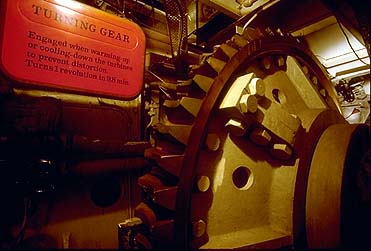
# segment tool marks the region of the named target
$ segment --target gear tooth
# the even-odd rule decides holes
[[[159,166],[169,173],[177,177],[179,177],[184,157],[184,155],[178,155],[170,154],[161,149],[157,148],[150,148],[145,150],[145,157],[156,161]]]
[[[154,239],[161,240],[161,242],[164,242],[169,244],[174,242],[173,235],[174,237],[174,220],[172,219],[168,219],[170,220],[166,220],[158,221],[154,227],[153,227],[151,232]]]
[[[192,70],[195,75],[198,74],[206,76],[211,78],[215,78],[218,75],[216,71],[207,63],[205,63],[206,59],[204,59],[202,64],[199,67],[195,68]]]
[[[134,214],[135,216],[140,218],[143,222],[144,224],[149,226],[151,227],[155,225],[157,221],[157,218],[155,213],[148,205],[143,202],[141,202],[135,209]]]
[[[159,179],[155,176],[151,174],[148,173],[138,178],[138,183],[142,188],[147,189],[147,188],[149,189],[155,187],[161,186],[162,184],[161,180]]]
[[[261,31],[250,27],[248,27],[243,30],[242,37],[247,40],[250,41],[256,40],[261,38],[265,36],[260,32]]]
[[[179,177],[180,175],[182,165],[184,157],[184,155],[177,155],[173,156],[163,156],[163,158],[159,161],[159,165],[168,172],[175,176]]]
[[[156,204],[160,205],[168,209],[173,210],[175,211],[175,207],[177,190],[177,186],[172,186],[174,187],[164,188],[166,189],[156,191],[153,200]]]
[[[175,205],[177,189],[177,186],[167,186],[162,183],[160,179],[153,175],[148,173],[140,177],[138,181],[139,186],[141,186],[146,198],[151,201],[161,206],[171,210],[175,210]]]
[[[188,143],[189,135],[190,137],[190,132],[192,127],[191,125],[173,124],[169,122],[168,122],[164,124],[156,124],[156,129],[159,133],[164,134],[169,134],[179,142],[185,145]]]
[[[220,49],[230,58],[232,58],[238,51],[238,50],[232,47],[225,43],[223,44],[221,44]]]
[[[216,196],[210,196],[212,186],[214,171],[212,165],[219,165],[218,161],[223,155],[223,151],[230,147],[225,140],[227,136],[241,148],[241,155],[245,154],[253,160],[259,161],[268,157],[268,164],[277,164],[279,160],[296,163],[296,135],[303,130],[300,119],[287,112],[285,106],[272,101],[270,91],[275,99],[275,93],[271,89],[277,85],[265,77],[280,71],[286,71],[287,65],[285,56],[291,47],[285,48],[285,41],[278,41],[278,52],[270,49],[266,51],[266,43],[273,44],[270,48],[275,49],[274,43],[277,34],[267,40],[260,39],[265,36],[258,28],[254,29],[247,27],[239,30],[240,33],[235,35],[229,40],[215,48],[213,53],[203,54],[200,58],[200,65],[193,67],[186,82],[176,83],[176,90],[172,84],[165,85],[171,95],[162,95],[161,100],[168,98],[178,100],[165,100],[158,110],[158,117],[151,125],[154,129],[153,134],[156,146],[145,150],[145,157],[156,162],[149,173],[139,178],[138,183],[143,191],[144,201],[136,208],[135,213],[146,226],[145,233],[149,235],[149,240],[160,247],[174,244],[174,232],[179,230],[180,235],[185,233],[185,241],[192,241],[190,247],[201,247],[215,236],[206,229],[213,224],[220,224],[217,218],[219,211],[212,211],[219,206],[226,202],[220,199],[220,204],[214,204]],[[247,140],[259,147],[268,151],[257,156],[255,150],[244,151],[249,145],[239,144]],[[180,210],[176,212],[176,199],[183,202],[185,207],[189,206],[191,210]],[[234,186],[243,191],[246,187],[235,184],[234,176],[240,172],[232,172]],[[206,116],[198,119],[201,106]],[[190,136],[193,127],[199,132]],[[239,196],[237,196],[235,204],[238,208]],[[225,164],[235,164],[232,155],[231,162]],[[216,214],[215,219],[206,216]],[[223,182],[231,176],[222,177]],[[184,161],[192,154],[189,162]],[[219,111],[212,113],[219,105]],[[255,185],[256,193],[261,192]],[[257,243],[257,247],[267,243]],[[272,33],[267,29],[264,33]],[[251,173],[246,173],[248,179]],[[319,82],[314,78],[313,83]],[[210,247],[217,243],[210,243]],[[154,93],[158,95],[157,88]],[[268,226],[264,220],[264,226]]]
[[[208,92],[208,91],[212,85],[214,80],[212,78],[198,74],[196,74],[193,79],[193,80],[204,92]]]
[[[207,63],[212,67],[212,69],[218,73],[223,69],[226,63],[226,62],[221,60],[214,57],[210,57],[207,59]]]
[[[163,103],[163,104],[165,107],[174,108],[179,106],[179,101],[177,100],[165,100]]]
[[[161,125],[158,126],[159,131],[163,133],[168,133],[168,126],[177,125],[190,125],[193,123],[194,119],[194,115],[193,115],[182,106],[180,104],[180,100],[177,100],[179,101],[172,103],[174,102],[167,103],[168,107],[164,106],[164,108],[161,115],[160,121]],[[164,130],[162,128],[163,126]]]
[[[217,45],[219,46],[215,46],[214,49],[215,50],[212,56],[213,57],[223,61],[228,61],[230,58],[228,54],[224,51],[221,45]]]
[[[227,40],[225,44],[238,51],[240,48],[238,45],[231,40]]]
[[[192,83],[192,79],[190,79],[181,83],[178,83],[177,87],[176,89],[177,93],[188,93],[193,82]]]
[[[175,126],[172,126],[169,131],[169,134],[179,141],[181,143],[185,145],[189,142],[188,141],[192,127],[193,126],[185,125],[179,125]]]
[[[246,46],[248,42],[248,41],[244,39],[244,38],[239,35],[234,35],[231,40],[234,43],[240,48],[242,48]]]
[[[195,98],[183,97],[180,101],[180,105],[183,107],[190,113],[195,117],[196,117],[198,113],[202,103],[202,100]]]

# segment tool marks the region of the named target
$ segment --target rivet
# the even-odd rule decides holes
[[[192,223],[192,229],[193,235],[197,238],[198,238],[204,235],[206,231],[206,222],[200,219],[193,222]]]
[[[325,89],[320,89],[319,91],[322,96],[325,97],[327,96],[327,93]]]
[[[304,65],[301,67],[304,74],[308,76],[309,74],[309,70],[307,66],[305,65]]]
[[[205,192],[209,189],[210,185],[210,181],[209,177],[202,175],[204,176],[199,176],[197,179],[197,187],[200,192]]]
[[[263,60],[263,62],[262,62],[265,69],[268,70],[271,68],[271,61],[268,57],[264,57]]]
[[[318,85],[318,80],[316,76],[312,76],[311,80],[314,85]]]
[[[285,63],[285,58],[283,56],[279,56],[277,60],[277,63],[279,67],[283,67],[284,66],[286,62]]]
[[[219,149],[220,145],[220,139],[218,135],[214,133],[209,133],[206,138],[205,144],[208,150],[213,151],[217,151]]]

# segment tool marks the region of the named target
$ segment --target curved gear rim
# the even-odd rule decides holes
[[[185,148],[182,155],[180,172],[176,190],[176,194],[175,211],[173,216],[175,241],[172,245],[179,249],[188,249],[190,241],[190,209],[192,194],[197,166],[196,165],[201,146],[199,143],[204,141],[205,137],[205,130],[213,110],[224,90],[228,89],[230,85],[228,82],[231,78],[243,65],[247,65],[254,60],[265,55],[272,55],[276,54],[290,56],[307,65],[312,73],[319,78],[319,82],[325,90],[326,94],[324,98],[328,106],[335,110],[339,110],[339,105],[336,100],[336,93],[331,85],[329,84],[328,79],[319,63],[304,45],[299,40],[292,37],[284,37],[280,35],[261,37],[257,39],[249,41],[244,39],[237,34],[225,43],[221,45],[231,48],[236,52],[232,55],[228,55],[219,47],[201,63],[199,68],[194,70],[194,77],[198,74],[207,77],[216,76],[212,83],[210,88],[206,93],[200,108],[196,115],[191,126],[188,140],[184,142]],[[208,60],[220,58],[220,52],[228,59],[222,67],[212,67]],[[236,36],[239,41],[243,41],[244,45],[232,42]],[[210,76],[205,76],[205,71],[210,73]],[[161,165],[156,165],[162,169]]]
[[[200,150],[200,146],[199,142],[203,142],[205,137],[204,133],[211,113],[213,108],[217,102],[217,100],[224,89],[229,89],[225,85],[234,73],[241,65],[240,60],[243,59],[243,65],[263,55],[273,53],[284,53],[287,55],[296,56],[300,55],[303,62],[313,61],[313,70],[317,76],[321,76],[320,82],[326,84],[328,80],[324,74],[324,70],[319,65],[318,61],[309,55],[312,54],[295,39],[278,37],[270,38],[266,39],[255,40],[250,42],[238,52],[234,55],[221,71],[213,83],[212,86],[204,99],[203,104],[196,118],[191,132],[190,137],[186,151],[179,183],[177,196],[175,226],[176,240],[179,247],[183,247],[189,244],[189,238],[180,238],[189,235],[189,219],[190,213],[183,210],[189,209],[191,201],[192,188],[194,181],[197,160]],[[327,91],[332,92],[330,106],[336,110],[340,106],[335,102],[331,104],[336,94],[332,90],[331,86],[327,86]],[[289,47],[289,53],[286,52]],[[273,43],[278,42],[278,44]]]

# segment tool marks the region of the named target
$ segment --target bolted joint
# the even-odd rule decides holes
[[[264,81],[260,78],[253,78],[248,85],[248,87],[250,94],[254,95],[263,96],[265,95],[265,85]]]
[[[305,65],[304,64],[301,68],[303,73],[307,76],[309,76],[309,70],[307,66]]]
[[[214,152],[218,150],[220,146],[221,141],[220,140],[219,136],[215,133],[209,133],[206,138],[205,143],[206,148],[210,151],[212,151]]]
[[[327,91],[326,90],[322,88],[322,89],[319,90],[320,93],[322,97],[327,97]]]
[[[270,70],[272,67],[272,63],[270,58],[268,57],[264,57],[261,64],[262,64],[263,70]]]
[[[258,108],[257,99],[254,95],[248,94],[243,94],[239,102],[239,104],[241,112],[246,113],[251,112],[249,113],[254,113],[256,112]]]
[[[281,160],[287,160],[291,157],[293,153],[291,148],[289,145],[285,144],[274,144],[270,150],[270,154],[275,158]]]
[[[318,78],[316,76],[312,76],[311,79],[312,83],[317,86],[318,86],[319,82],[318,83]]]
[[[207,176],[202,175],[202,176],[197,177],[197,190],[200,192],[207,192],[209,190],[210,186],[210,178]]]
[[[271,141],[271,136],[267,130],[263,128],[255,128],[251,133],[249,136],[251,141],[257,145],[262,146],[267,146]]]
[[[241,137],[242,136],[246,133],[247,129],[247,127],[244,122],[235,119],[231,119],[226,123],[225,127],[228,131],[231,134],[235,136]]]
[[[192,232],[194,237],[199,238],[203,236],[205,234],[206,230],[206,222],[200,219],[192,222]]]
[[[286,60],[283,56],[279,56],[277,59],[277,66],[280,68],[284,68],[286,65]]]

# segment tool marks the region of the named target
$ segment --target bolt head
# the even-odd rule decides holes
[[[208,150],[213,151],[217,151],[219,149],[220,145],[220,139],[218,135],[214,133],[209,133],[206,138],[205,144]]]
[[[200,219],[199,220],[193,221],[192,224],[192,231],[193,235],[197,238],[199,238],[205,234],[206,230],[206,222]]]
[[[268,131],[262,128],[256,128],[251,132],[250,137],[251,141],[257,145],[262,146],[267,146],[271,141],[271,136]]]
[[[270,150],[270,153],[274,158],[282,160],[286,160],[290,158],[291,157],[293,152],[292,151],[291,147],[286,144],[274,144]]]
[[[235,136],[241,137],[242,136],[246,133],[247,127],[244,122],[234,119],[230,119],[226,124],[225,126],[229,133]]]
[[[305,65],[301,67],[304,74],[308,76],[309,74],[309,70],[307,66]]]
[[[270,58],[266,57],[264,58],[263,59],[262,63],[263,65],[265,70],[269,70],[271,67],[271,62]]]
[[[208,191],[208,190],[210,187],[210,180],[208,176],[199,176],[197,179],[197,187],[200,192],[204,192]]]
[[[280,67],[286,66],[285,65],[286,62],[284,57],[280,56],[279,56],[277,60],[277,65]]]
[[[311,80],[314,85],[318,85],[318,78],[316,76],[312,76]]]
[[[258,105],[257,99],[254,95],[248,94],[243,94],[240,100],[240,108],[243,113],[248,113],[246,112],[254,113],[257,111]]]
[[[243,6],[246,7],[251,7],[254,2],[253,0],[244,0],[243,2]]]
[[[250,82],[248,86],[248,87],[250,94],[254,95],[263,96],[265,95],[265,84],[263,80],[259,78],[253,78]]]

